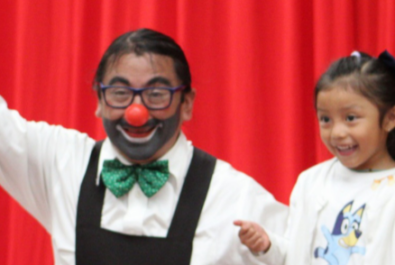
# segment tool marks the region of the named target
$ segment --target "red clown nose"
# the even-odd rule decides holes
[[[146,107],[140,104],[131,104],[126,110],[124,114],[125,118],[126,121],[133,126],[134,126],[138,127],[143,125],[148,121],[149,117],[149,113]]]

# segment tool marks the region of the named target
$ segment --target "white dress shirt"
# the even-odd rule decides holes
[[[88,162],[95,141],[85,134],[58,126],[53,126],[43,122],[26,121],[17,112],[8,109],[5,101],[0,96],[0,114],[2,125],[0,129],[0,185],[43,225],[51,235],[56,265],[75,265],[75,236],[76,212],[80,187]],[[258,264],[257,259],[238,241],[238,227],[233,226],[233,221],[237,219],[256,221],[269,230],[279,234],[283,234],[288,208],[278,202],[252,178],[234,169],[226,162],[218,159],[195,235],[191,261],[191,265],[214,264]],[[106,192],[102,211],[101,228],[131,235],[166,237],[192,156],[193,147],[182,132],[175,145],[159,160],[169,160],[170,179],[154,197],[148,198],[143,194],[138,185],[134,185],[130,192],[120,198],[116,198],[108,189]],[[110,141],[105,139],[100,155],[98,172],[100,172],[103,160],[118,158],[122,163],[129,164],[113,147]]]

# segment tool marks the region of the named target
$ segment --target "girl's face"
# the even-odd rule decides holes
[[[385,116],[382,124],[380,127],[379,111],[376,105],[375,105],[364,96],[355,92],[350,87],[336,86],[319,92],[317,96],[317,112],[319,123],[321,139],[331,153],[337,157],[343,165],[349,168],[357,170],[366,170],[370,169],[375,170],[395,167],[395,163],[389,154],[386,147],[386,141],[389,131],[395,127],[395,120],[393,110],[388,111]]]

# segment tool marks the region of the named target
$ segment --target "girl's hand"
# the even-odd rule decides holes
[[[271,245],[270,239],[265,231],[261,226],[256,223],[248,221],[236,220],[238,221],[234,221],[234,225],[238,226],[240,227],[239,236],[241,242],[249,248],[251,252],[257,253],[264,252],[264,253],[268,251]]]

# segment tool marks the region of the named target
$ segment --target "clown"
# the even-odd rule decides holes
[[[231,224],[234,219],[248,219],[263,223],[269,229],[282,234],[288,209],[250,177],[234,169],[229,164],[194,147],[181,130],[182,123],[191,119],[195,93],[191,86],[191,76],[188,63],[182,49],[170,37],[150,29],[141,29],[121,35],[110,45],[100,62],[94,80],[94,85],[98,98],[97,116],[101,118],[108,137],[103,141],[97,142],[85,134],[40,122],[27,121],[16,112],[8,109],[4,100],[0,96],[0,115],[2,122],[0,136],[0,184],[46,228],[52,238],[55,261],[57,265],[90,264],[173,264],[257,264],[252,254],[240,244],[237,237],[238,229]]]

